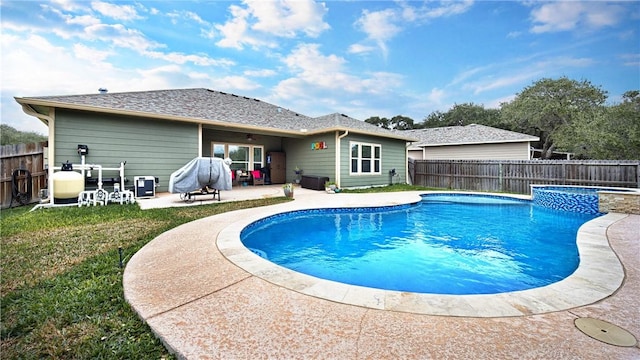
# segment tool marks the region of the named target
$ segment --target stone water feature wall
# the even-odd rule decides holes
[[[640,215],[640,192],[632,192],[600,191],[598,203],[599,211],[605,213],[611,212]]]

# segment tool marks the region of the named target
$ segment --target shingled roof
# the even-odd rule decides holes
[[[201,88],[112,93],[101,93],[81,95],[51,96],[15,98],[20,104],[29,105],[35,108],[42,107],[62,108],[89,111],[195,122],[205,124],[288,133],[307,134],[337,130],[345,130],[405,140],[416,140],[403,134],[395,133],[341,114],[333,114],[314,118],[256,99],[229,93]]]
[[[539,141],[539,138],[534,136],[477,124],[471,124],[464,126],[454,126],[424,129],[404,130],[403,133],[407,133],[407,136],[419,139],[419,141],[412,144],[412,147],[476,144],[495,143],[522,142],[532,142]]]

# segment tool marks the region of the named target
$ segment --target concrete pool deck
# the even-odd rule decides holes
[[[339,358],[343,359],[382,358],[524,358],[640,359],[640,348],[608,345],[585,335],[574,326],[574,320],[581,317],[591,317],[607,321],[628,330],[638,339],[640,332],[639,295],[640,288],[640,215],[609,214],[582,228],[586,244],[593,246],[587,251],[605,254],[606,263],[596,262],[577,284],[543,295],[521,296],[517,302],[508,294],[501,294],[502,300],[487,299],[458,301],[463,297],[427,298],[424,302],[406,293],[386,294],[359,293],[332,283],[314,281],[281,270],[244,249],[238,248],[234,234],[249,221],[279,212],[322,207],[397,205],[416,201],[419,193],[365,194],[332,194],[296,188],[296,201],[267,207],[242,210],[201,219],[170,230],[153,240],[131,258],[124,273],[125,298],[171,351],[181,358],[197,359],[216,358]],[[281,196],[281,187],[263,187],[250,197]],[[168,197],[141,203],[141,207],[172,206]],[[221,194],[224,199],[241,199],[241,190]],[[617,270],[612,265],[616,262],[624,267]],[[499,313],[485,313],[492,308]]]

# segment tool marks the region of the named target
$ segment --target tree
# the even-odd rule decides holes
[[[414,124],[414,120],[411,118],[405,116],[399,115],[395,115],[390,121],[390,126],[392,129],[401,130],[408,130],[413,129]]]
[[[440,127],[449,126],[445,120],[445,114],[440,111],[434,111],[428,115],[418,127],[419,128],[433,128]]]
[[[385,118],[381,118],[377,116],[366,119],[365,122],[372,124],[385,129],[391,129],[404,130],[413,129],[414,124],[414,120],[408,117],[400,115],[396,115],[391,119]]]
[[[557,80],[544,78],[527,87],[510,102],[501,104],[501,115],[503,121],[517,131],[534,135],[540,137],[542,145],[542,158],[550,158],[556,148],[574,152],[581,149],[584,144],[576,144],[575,140],[578,136],[578,130],[585,125],[596,120],[598,116],[602,116],[603,105],[607,98],[607,92],[593,85],[588,80],[576,81],[563,77]]]
[[[20,131],[10,126],[5,124],[0,124],[0,145],[10,145],[26,143],[32,143],[46,141],[47,137],[42,135],[35,132],[26,132]]]
[[[501,128],[506,128],[506,124],[502,123],[499,109],[485,109],[483,105],[479,105],[472,103],[464,103],[462,104],[456,104],[449,110],[445,113],[438,111],[433,112],[426,117],[420,127],[424,128],[428,128],[448,126],[463,126],[471,124],[478,124]]]
[[[635,90],[624,92],[622,103],[606,108],[606,110],[592,122],[584,126],[579,129],[579,136],[582,140],[584,149],[589,158],[600,159],[612,159],[616,160],[631,159],[640,159],[640,91]]]
[[[385,118],[381,118],[377,116],[373,117],[371,117],[365,120],[366,123],[369,123],[377,126],[382,128],[389,129],[389,119]]]

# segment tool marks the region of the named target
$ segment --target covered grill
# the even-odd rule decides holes
[[[217,194],[220,201],[220,190],[232,190],[232,184],[231,171],[228,165],[220,158],[199,157],[192,160],[181,168],[171,174],[169,182],[169,192],[174,193],[180,193],[184,200],[189,201],[196,195],[213,193],[214,199]]]

